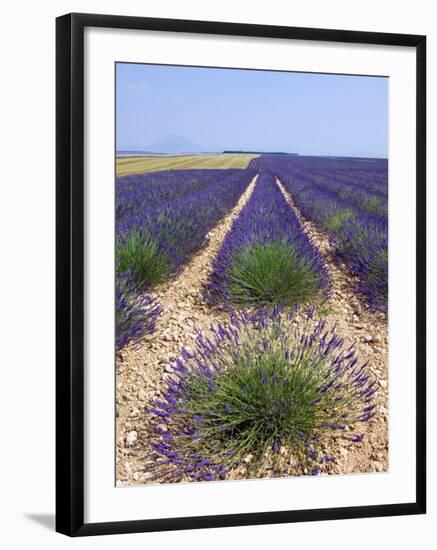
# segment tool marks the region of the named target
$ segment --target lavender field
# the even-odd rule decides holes
[[[164,170],[117,177],[115,215],[116,233],[117,484],[122,485],[367,472],[379,472],[387,469],[388,176],[386,160],[268,155],[254,156],[246,168]]]

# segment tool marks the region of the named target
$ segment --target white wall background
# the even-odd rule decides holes
[[[394,547],[398,550],[416,547],[431,548],[437,532],[437,487],[432,463],[435,459],[437,404],[431,397],[437,389],[436,354],[434,346],[429,345],[429,421],[434,433],[429,430],[429,514],[425,516],[360,520],[104,537],[73,540],[54,533],[54,240],[55,60],[55,16],[72,11],[243,22],[423,34],[428,34],[428,121],[429,243],[437,232],[437,222],[433,207],[436,203],[437,160],[433,153],[437,148],[436,104],[437,88],[437,34],[435,4],[432,0],[419,0],[403,5],[397,0],[368,0],[364,4],[342,0],[297,2],[274,0],[222,0],[215,2],[164,0],[152,3],[135,0],[99,2],[95,0],[59,0],[50,4],[26,1],[5,4],[2,11],[1,52],[0,116],[2,161],[0,187],[1,259],[0,332],[2,339],[0,389],[1,424],[0,481],[0,541],[6,549],[33,547],[49,549],[78,548],[114,548],[122,545],[129,548],[191,549],[204,548],[267,548],[278,545],[285,548],[361,549]],[[436,247],[429,244],[429,342],[433,340],[437,326],[436,318],[431,319],[432,305],[437,306],[437,291],[432,281],[437,279]]]

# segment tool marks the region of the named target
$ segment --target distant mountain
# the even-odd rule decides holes
[[[171,154],[186,153],[194,153],[213,152],[212,150],[193,142],[186,137],[174,135],[169,135],[154,143],[149,145],[126,147],[123,151],[159,153]]]

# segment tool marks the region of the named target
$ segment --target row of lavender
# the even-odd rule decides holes
[[[359,170],[340,170],[336,171],[332,170],[328,170],[324,171],[320,170],[312,170],[309,174],[316,176],[321,176],[326,179],[333,180],[339,184],[352,185],[356,190],[360,189],[382,197],[388,197],[388,190],[387,171],[385,170],[381,173],[377,172],[377,173],[372,172],[368,175],[365,171]]]
[[[322,159],[314,160],[310,158],[283,159],[276,156],[266,156],[253,160],[252,167],[257,169],[261,166],[268,167],[280,180],[291,195],[304,216],[329,234],[332,241],[337,259],[344,262],[350,272],[358,278],[358,292],[364,296],[371,308],[386,311],[388,291],[388,230],[387,207],[387,173],[385,161],[376,160],[369,163],[368,176],[361,164],[357,167],[357,161],[344,161],[344,165],[338,161],[324,160],[325,171]]]
[[[155,464],[152,473],[158,481],[207,481],[227,478],[235,468],[239,477],[250,477],[291,475],[316,475],[329,472],[337,457],[331,453],[333,443],[345,439],[348,446],[362,442],[364,425],[373,417],[375,406],[373,397],[377,390],[377,385],[351,345],[346,345],[336,332],[323,321],[314,322],[311,311],[297,315],[295,308],[288,312],[276,306],[258,309],[252,313],[245,311],[231,315],[229,326],[212,326],[209,338],[199,334],[194,352],[184,349],[174,365],[174,374],[167,378],[162,395],[150,410],[155,426],[153,449],[149,462]]]
[[[375,186],[379,191],[366,187],[364,182],[349,181],[349,177],[333,173],[307,172],[301,169],[293,169],[292,173],[294,177],[307,182],[318,190],[331,192],[341,200],[347,202],[352,206],[363,213],[372,214],[382,217],[387,217],[388,204],[387,195],[384,196],[379,190],[382,186],[378,184]],[[290,169],[282,168],[282,171],[286,170],[290,173]]]
[[[223,170],[168,170],[157,172],[134,174],[116,178],[116,219],[118,223],[125,219],[130,218],[166,202],[193,192],[202,190],[224,176]],[[233,175],[238,174],[240,170],[231,170],[225,175]]]
[[[330,159],[324,160],[324,169],[322,159],[315,157],[315,159],[307,157],[286,158],[275,156],[265,156],[253,160],[251,164],[255,169],[266,169],[266,165],[274,172],[278,170],[286,170],[298,178],[306,181],[316,188],[334,193],[340,199],[348,202],[354,207],[366,213],[387,217],[388,203],[387,199],[388,191],[386,168],[370,169],[367,174],[360,166],[360,162],[356,160],[354,164],[358,163],[358,168],[352,169],[353,163],[347,162],[348,168],[334,168]],[[381,166],[379,159],[374,162]]]
[[[153,331],[160,308],[152,298],[146,295],[155,285],[174,275],[205,243],[206,235],[229,210],[233,208],[255,174],[252,170],[195,170],[163,172],[118,178],[116,186],[116,313],[116,342],[118,350],[131,340],[137,340],[147,333]]]
[[[214,262],[208,288],[210,300],[231,306],[238,305],[248,307],[270,305],[293,305],[313,300],[328,292],[329,282],[325,266],[318,252],[303,231],[294,213],[285,200],[271,173],[266,171],[260,171],[253,194],[228,233]]]

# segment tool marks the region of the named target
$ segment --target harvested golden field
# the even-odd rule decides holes
[[[212,154],[210,155],[165,156],[121,157],[116,158],[116,166],[117,176],[121,176],[136,173],[174,169],[173,170],[187,169],[230,168],[246,168],[251,160],[259,155],[252,154]]]

